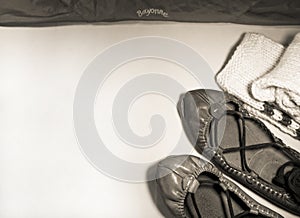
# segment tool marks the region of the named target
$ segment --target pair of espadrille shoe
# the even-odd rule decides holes
[[[237,218],[256,217],[282,217],[281,215],[262,205],[249,196],[227,177],[231,178],[272,203],[300,217],[300,154],[285,144],[271,133],[269,129],[259,120],[251,116],[241,107],[242,103],[234,97],[219,91],[203,89],[187,92],[181,101],[179,111],[184,128],[190,140],[194,144],[197,151],[211,161],[211,163],[198,157],[186,155],[178,156],[171,156],[160,162],[157,169],[157,180],[160,195],[174,217],[233,217]]]

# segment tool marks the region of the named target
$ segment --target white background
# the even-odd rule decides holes
[[[38,28],[0,28],[0,217],[83,217],[162,217],[151,197],[147,183],[132,184],[114,180],[102,174],[90,165],[80,151],[74,131],[73,122],[73,100],[77,84],[85,68],[97,54],[114,43],[134,37],[145,36],[160,36],[167,37],[181,41],[194,49],[207,60],[214,72],[219,71],[230,51],[244,32],[257,32],[262,33],[276,41],[285,44],[289,43],[295,34],[300,31],[300,26],[273,27],[226,24],[159,23],[128,23],[108,25],[96,25]],[[300,148],[300,143],[285,135],[285,140],[291,146]],[[278,208],[272,207],[288,218],[293,216]],[[185,79],[185,74],[178,74],[178,82]],[[272,205],[261,198],[257,198],[267,206]],[[181,127],[173,125],[174,131],[178,132]],[[189,88],[195,88],[191,83]]]

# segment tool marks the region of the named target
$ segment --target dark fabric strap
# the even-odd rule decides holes
[[[169,0],[160,1],[156,0],[125,0],[121,1],[101,0],[8,0],[4,1],[0,1],[0,25],[11,26],[52,26],[68,24],[75,24],[97,22],[108,22],[130,20],[150,20],[173,21],[200,22],[228,22],[248,24],[280,25],[287,24],[295,25],[300,23],[300,5],[299,0],[276,0],[278,1],[262,0],[257,1],[249,0],[240,1],[224,0],[177,0],[179,1]]]

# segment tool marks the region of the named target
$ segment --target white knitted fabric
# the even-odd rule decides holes
[[[300,122],[300,34],[297,34],[292,42],[288,47],[281,58],[277,66],[270,72],[253,82],[251,89],[254,98],[261,101],[275,102],[282,110],[291,115],[296,122]]]
[[[240,45],[236,49],[233,55],[227,64],[222,71],[217,74],[216,79],[217,82],[223,90],[237,97],[243,101],[258,110],[263,110],[263,103],[259,101],[254,99],[251,95],[249,91],[252,83],[275,67],[278,61],[284,50],[283,46],[269,39],[262,35],[254,33],[246,33]]]
[[[233,55],[224,68],[217,74],[216,79],[217,82],[222,89],[238,98],[244,102],[244,108],[247,109],[250,114],[256,117],[264,119],[270,122],[281,129],[281,130],[294,136],[296,136],[295,130],[299,128],[299,125],[293,120],[291,125],[287,127],[277,122],[281,119],[279,111],[274,110],[275,114],[271,117],[263,113],[264,108],[263,106],[264,102],[259,98],[254,98],[251,93],[251,89],[252,83],[273,70],[276,66],[285,50],[283,46],[260,34],[252,33],[246,33],[240,44],[236,49]]]

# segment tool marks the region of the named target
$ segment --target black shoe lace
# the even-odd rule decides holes
[[[211,145],[214,149],[219,147],[218,136],[218,124],[222,118],[226,115],[230,115],[234,116],[238,118],[237,123],[238,121],[239,133],[239,147],[232,147],[223,149],[223,154],[240,151],[241,165],[243,171],[247,171],[248,173],[252,172],[252,170],[249,166],[246,159],[246,150],[252,150],[264,148],[269,147],[275,147],[279,148],[279,146],[276,142],[266,143],[260,143],[246,146],[246,128],[244,115],[240,112],[233,110],[228,110],[219,118],[214,118],[212,122],[211,129],[213,132],[213,134],[210,134]]]
[[[226,189],[227,190],[222,189],[226,196],[226,201],[224,205],[226,205],[228,206],[228,210],[231,218],[242,218],[246,216],[251,214],[250,210],[246,210],[236,215],[234,215],[233,205],[232,202],[230,194],[230,191]],[[191,197],[197,216],[197,217],[201,218],[201,214],[197,205],[196,196],[195,198],[195,193],[191,193]],[[220,181],[204,180],[200,180],[198,179],[201,185],[207,185],[211,186],[216,185],[220,185]],[[220,194],[221,201],[222,200],[223,202],[223,197],[222,199]],[[226,212],[226,210],[224,207],[224,212]],[[258,215],[257,217],[259,217]]]

